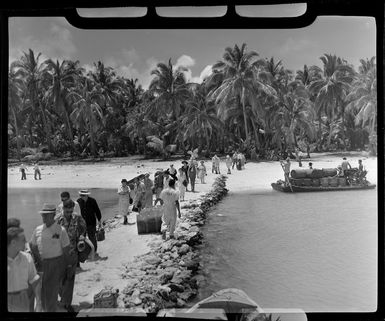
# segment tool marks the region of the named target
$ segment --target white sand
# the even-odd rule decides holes
[[[12,188],[18,187],[33,188],[37,187],[90,188],[118,188],[121,178],[130,179],[139,174],[150,172],[152,179],[157,168],[166,169],[172,162],[177,169],[182,165],[180,161],[162,162],[151,160],[143,161],[136,157],[118,158],[92,164],[69,164],[41,166],[42,180],[34,180],[32,166],[28,167],[27,180],[23,181],[20,180],[21,175],[17,167],[9,167],[8,172],[8,186]],[[132,260],[135,256],[143,254],[150,250],[149,243],[161,239],[160,235],[138,235],[136,225],[122,225],[106,233],[106,240],[98,243],[98,251],[101,257],[106,259],[90,262],[86,262],[81,265],[84,271],[77,274],[74,295],[73,304],[84,306],[93,302],[93,296],[106,286],[112,286],[122,291],[127,283],[121,276],[123,270],[122,265]],[[273,162],[247,163],[244,171],[233,170],[227,182],[228,189],[233,193],[249,190],[262,190],[271,189],[270,184],[279,179],[284,179],[280,163]],[[362,159],[365,167],[368,171],[367,179],[373,183],[377,184],[377,158],[373,157],[368,158],[363,154],[351,153],[348,159],[353,167],[357,167],[358,159]],[[342,156],[323,154],[312,154],[313,168],[335,168],[342,162]],[[206,184],[196,184],[196,193],[186,192],[186,200],[195,199],[209,191],[216,176],[211,173],[211,161],[206,161],[208,176],[206,176]],[[226,174],[225,162],[221,161],[221,173]],[[304,160],[302,168],[307,168],[307,163],[311,160]],[[292,168],[298,168],[298,162],[292,162]],[[135,222],[135,214],[131,214],[130,221]]]

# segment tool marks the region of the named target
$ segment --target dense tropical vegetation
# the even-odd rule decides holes
[[[377,144],[377,93],[375,58],[362,60],[357,72],[345,59],[326,53],[320,59],[324,68],[304,65],[303,70],[292,71],[285,68],[281,61],[260,58],[257,52],[248,50],[246,45],[225,48],[222,58],[212,66],[212,73],[200,84],[187,82],[183,67],[175,68],[170,59],[167,63],[159,63],[152,73],[153,79],[148,89],[144,90],[136,79],[128,79],[117,76],[113,68],[105,66],[101,61],[94,63],[93,70],[88,72],[81,68],[78,61],[41,61],[41,54],[35,54],[31,49],[10,65],[8,79],[8,111],[9,158],[21,159],[32,148],[48,152],[59,157],[85,157],[102,155],[123,156],[131,154],[160,155],[166,157],[173,152],[185,153],[196,148],[202,156],[208,156],[212,153],[227,153],[238,148],[248,154],[253,150],[263,158],[270,158],[284,151],[292,152],[296,147],[305,152],[311,150],[322,151],[367,149],[372,154],[376,154]]]

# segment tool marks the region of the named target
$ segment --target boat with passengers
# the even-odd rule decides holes
[[[288,182],[281,180],[271,184],[272,188],[277,191],[288,193],[308,192],[331,191],[362,190],[373,189],[377,186],[369,182],[366,178],[367,171],[365,170],[361,171],[357,168],[346,169],[343,173],[340,168],[325,168],[321,169],[294,169],[290,172],[290,176]]]

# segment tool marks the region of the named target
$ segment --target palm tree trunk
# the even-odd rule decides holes
[[[247,122],[246,112],[245,103],[245,89],[243,86],[242,91],[242,98],[241,96],[242,102],[242,106],[244,119],[245,131],[245,141],[247,141],[249,135],[248,131]]]
[[[21,159],[21,150],[19,138],[19,132],[17,123],[16,114],[14,109],[12,109],[14,118],[14,122],[16,135],[17,151],[17,157],[20,162]]]
[[[65,118],[68,134],[68,136],[71,141],[71,146],[73,146],[73,139],[74,141],[72,129],[69,117],[66,106],[67,105],[65,101],[62,100],[62,105]]]
[[[53,152],[53,147],[51,139],[51,132],[47,122],[46,115],[44,111],[44,107],[38,102],[35,104],[37,104],[40,110],[41,115],[43,124],[43,127],[46,133],[46,139],[48,147],[49,152]]]
[[[94,134],[92,130],[91,124],[89,124],[89,132],[91,148],[91,152],[94,157],[98,156],[96,154],[96,150],[94,138]]]
[[[342,127],[342,136],[344,148],[344,151],[346,151],[347,147],[346,148],[346,144],[345,137],[346,139],[345,130],[345,107],[342,101],[341,103],[340,101],[341,105]]]

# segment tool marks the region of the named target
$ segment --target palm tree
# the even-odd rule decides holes
[[[183,73],[186,69],[182,67],[175,69],[172,64],[169,58],[168,64],[162,63],[157,63],[157,68],[151,72],[151,75],[155,75],[154,79],[150,82],[149,90],[154,96],[155,98],[148,106],[146,113],[156,115],[169,114],[169,118],[176,120],[181,113],[184,103],[189,96],[189,92],[186,85],[186,81],[184,73]]]
[[[210,151],[210,137],[222,130],[223,124],[218,118],[216,107],[213,102],[208,100],[207,91],[204,83],[202,84],[190,84],[191,98],[186,103],[187,108],[185,113],[181,118],[181,128],[182,140],[198,143],[198,148],[199,152],[206,144],[206,151]],[[192,143],[191,149],[195,149],[196,145]]]
[[[316,112],[319,119],[319,126],[321,126],[321,118],[322,112],[326,113],[331,121],[335,118],[335,114],[339,107],[341,108],[342,123],[344,127],[345,119],[345,111],[343,102],[350,89],[350,83],[352,82],[354,75],[354,71],[352,67],[348,65],[340,58],[334,55],[329,54],[325,54],[320,58],[324,65],[323,70],[323,77],[317,80],[313,80],[309,86],[309,89],[312,93],[317,95],[315,102]],[[345,128],[342,132],[343,136],[343,141],[346,149],[345,134]]]
[[[46,66],[46,74],[49,81],[48,90],[47,88],[46,96],[53,104],[55,108],[64,118],[69,139],[72,145],[74,139],[69,115],[71,112],[70,107],[66,98],[71,89],[76,85],[77,79],[81,76],[82,70],[79,66],[79,61],[74,62],[65,60],[60,64],[58,60],[55,62],[49,59],[44,62]]]
[[[20,152],[21,148],[20,144],[19,121],[20,121],[19,117],[19,113],[22,105],[21,96],[22,89],[24,84],[23,81],[15,72],[14,68],[11,68],[8,75],[8,107],[12,115],[15,132],[17,148],[17,157],[20,161],[21,157]]]
[[[279,111],[273,116],[275,119],[275,128],[278,133],[285,138],[285,142],[291,147],[293,151],[293,146],[298,147],[297,138],[297,134],[312,138],[314,132],[313,117],[313,109],[307,92],[304,86],[300,85],[296,82],[289,83],[285,93],[280,93],[278,103]]]
[[[352,85],[353,90],[349,94],[346,99],[349,102],[346,109],[353,111],[355,114],[355,120],[356,124],[362,124],[363,127],[366,127],[369,134],[372,155],[376,153],[376,139],[375,141],[376,133],[377,105],[377,90],[376,67],[373,57],[368,65],[368,60],[366,61],[361,60],[360,73],[355,81]]]
[[[86,78],[77,91],[73,90],[67,96],[73,103],[74,109],[70,116],[76,127],[81,131],[86,130],[90,139],[91,151],[94,156],[97,156],[95,140],[97,132],[104,126],[104,119],[101,105],[103,102],[104,98],[99,89],[92,81]]]
[[[223,61],[218,61],[212,68],[215,74],[216,72],[220,72],[224,75],[222,83],[217,89],[212,92],[212,96],[216,99],[216,103],[228,106],[234,103],[234,100],[239,102],[242,109],[245,134],[245,140],[249,140],[249,132],[247,120],[246,103],[248,99],[257,102],[257,96],[260,91],[270,94],[274,94],[274,89],[260,80],[258,71],[262,61],[256,61],[258,54],[254,51],[247,51],[247,46],[243,43],[240,49],[237,44],[233,48],[227,47],[223,56]]]
[[[36,57],[33,51],[29,48],[29,53],[24,53],[20,60],[13,63],[12,66],[13,68],[17,68],[17,72],[21,74],[25,83],[27,94],[32,104],[34,111],[40,113],[42,124],[45,131],[45,139],[47,142],[49,151],[53,150],[51,139],[51,130],[49,120],[46,113],[45,107],[42,103],[39,97],[40,91],[40,86],[42,71],[42,66],[39,62],[40,52]]]

